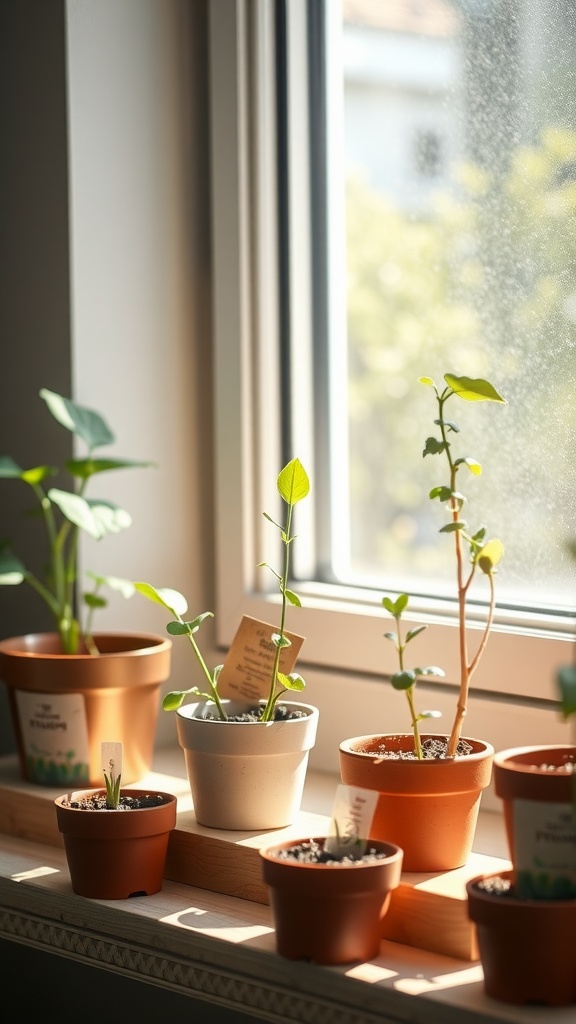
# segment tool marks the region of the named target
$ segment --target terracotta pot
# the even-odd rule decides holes
[[[515,886],[519,895],[538,898],[555,898],[576,897],[576,821],[574,812],[576,797],[576,745],[553,745],[511,748],[497,753],[494,758],[494,786],[496,794],[502,799],[509,853],[512,862]],[[563,769],[568,764],[570,771],[550,770],[550,766]]]
[[[277,851],[289,848],[299,841],[292,840],[260,850],[264,880],[268,886],[276,933],[276,952],[289,959],[307,959],[319,964],[341,964],[368,960],[376,956],[380,950],[382,920],[388,908],[391,893],[399,884],[402,866],[402,850],[393,844],[375,842],[370,845],[387,854],[386,858],[372,863],[357,862],[346,865],[326,863],[307,863],[277,858]],[[322,837],[315,842],[324,843]]]
[[[564,1006],[576,1002],[576,945],[574,938],[576,927],[576,900],[529,900],[511,896],[494,895],[477,889],[476,884],[479,880],[497,877],[496,875],[482,875],[467,882],[468,912],[476,927],[486,993],[493,998],[507,1003],[522,1004],[530,1002],[552,1006]],[[512,881],[512,871],[497,873],[501,877]]]
[[[342,783],[379,791],[379,798],[369,838],[392,842],[404,850],[403,870],[411,872],[429,872],[451,870],[466,863],[472,847],[482,791],[490,783],[493,747],[484,741],[466,738],[466,742],[472,746],[472,753],[452,760],[407,760],[382,757],[378,752],[383,743],[389,751],[404,751],[413,749],[413,735],[363,735],[345,740],[340,746],[340,764]]]
[[[207,712],[213,715],[214,705],[201,702],[182,706],[177,712],[177,727],[179,743],[184,750],[188,777],[197,821],[204,826],[227,830],[264,830],[283,827],[292,824],[300,808],[310,749],[314,746],[319,714],[316,708],[306,704],[283,702],[285,707],[307,712],[305,717],[267,723],[249,723],[229,722],[201,717]],[[226,713],[232,714],[246,706],[225,700]]]
[[[0,678],[6,684],[23,777],[33,783],[54,786],[100,786],[102,782],[100,755],[102,741],[117,741],[123,743],[123,784],[135,783],[150,771],[160,702],[160,686],[169,677],[172,641],[153,634],[94,634],[101,654],[97,657],[88,654],[66,655],[61,654],[58,634],[31,634],[0,641]]]
[[[138,895],[151,895],[162,888],[169,837],[176,823],[176,796],[166,793],[153,793],[164,798],[165,802],[156,806],[131,810],[84,810],[65,806],[64,801],[98,791],[93,790],[60,796],[55,801],[58,826],[63,836],[65,850],[74,892],[87,898],[116,900]],[[148,795],[146,790],[124,791],[133,797]]]

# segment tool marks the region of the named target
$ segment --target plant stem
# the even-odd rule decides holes
[[[260,721],[271,721],[274,716],[275,705],[279,695],[275,695],[280,662],[281,652],[284,646],[283,642],[285,638],[285,625],[287,605],[286,590],[289,575],[290,549],[291,538],[290,534],[293,505],[288,503],[286,518],[286,523],[282,538],[285,547],[283,573],[280,583],[281,597],[281,612],[279,634],[280,642],[276,646],[269,692],[266,705],[261,715]]]

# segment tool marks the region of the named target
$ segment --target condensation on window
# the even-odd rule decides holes
[[[576,4],[566,0],[342,0],[342,42],[346,192],[347,363],[349,509],[349,545],[343,544],[340,530],[333,564],[336,578],[383,587],[410,586],[418,592],[448,590],[454,572],[448,538],[437,533],[446,520],[441,505],[428,501],[429,488],[448,481],[439,457],[422,458],[425,438],[435,432],[433,393],[417,382],[423,374],[442,384],[444,372],[490,379],[508,404],[450,402],[449,414],[461,429],[453,438],[453,453],[479,460],[483,475],[461,480],[471,527],[502,538],[506,552],[498,576],[498,602],[537,607],[575,606],[576,562],[568,550],[576,538],[576,52]]]

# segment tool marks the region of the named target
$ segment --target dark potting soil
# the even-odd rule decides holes
[[[507,896],[511,897],[515,895],[513,886],[510,879],[503,878],[499,876],[493,876],[489,878],[481,880],[475,883],[474,888],[491,895],[500,896]]]
[[[423,759],[445,759],[448,745],[448,740],[441,737],[427,737],[422,743]],[[378,748],[370,751],[373,754],[377,754],[389,759],[418,760],[413,749],[407,750],[388,750],[385,744],[381,744]],[[456,750],[456,756],[470,755],[473,751],[473,747],[463,739],[460,739]]]
[[[379,851],[369,845],[362,857],[355,857],[348,855],[340,857],[325,851],[323,845],[312,839],[296,843],[291,847],[275,851],[275,857],[280,860],[293,860],[303,863],[315,863],[338,864],[344,867],[356,865],[360,863],[367,864],[374,863],[387,858],[390,854],[383,851]]]
[[[258,723],[260,720],[261,707],[255,706],[242,712],[227,717],[226,722],[254,723]],[[275,707],[274,721],[282,721],[303,718],[307,717],[308,712],[299,710],[292,708],[290,709],[281,704]],[[216,713],[212,714],[205,714],[204,717],[211,720],[219,720],[219,716]]]
[[[166,798],[158,794],[146,794],[137,797],[133,797],[129,795],[122,795],[117,810],[124,811],[147,808],[163,805],[167,802]],[[63,806],[69,807],[74,809],[103,811],[111,809],[106,806],[106,797],[103,792],[102,794],[95,794],[75,800],[70,800],[63,803]]]

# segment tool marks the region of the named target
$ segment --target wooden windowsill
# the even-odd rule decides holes
[[[5,834],[0,837],[0,936],[201,999],[275,1022],[317,1021],[326,1024],[374,1024],[384,1021],[441,1024],[538,1024],[549,1024],[551,1011],[535,1007],[518,1008],[490,1000],[484,993],[480,963],[447,957],[383,939],[379,956],[370,963],[328,968],[284,959],[276,955],[270,907],[264,904],[168,880],[157,895],[126,901],[91,901],[73,894],[62,848]],[[505,844],[500,814],[480,813],[476,850],[491,857],[505,856]],[[337,780],[310,772],[303,805],[305,813],[329,814]],[[157,768],[182,778],[181,752],[161,755]],[[553,1011],[555,1024],[574,1024],[574,1008]]]

